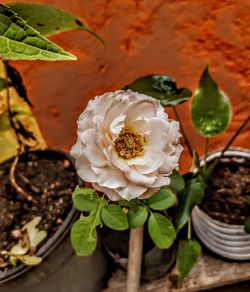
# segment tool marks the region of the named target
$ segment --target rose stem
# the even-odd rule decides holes
[[[140,285],[141,267],[142,260],[143,244],[143,238],[144,226],[143,226],[136,228],[132,228],[130,229],[129,250],[128,267],[127,276],[127,292],[138,292],[139,290]]]
[[[177,120],[179,121],[181,131],[183,135],[184,140],[187,147],[189,153],[192,159],[193,157],[193,152],[190,144],[185,132],[177,110],[175,106],[173,106],[173,110]]]
[[[209,177],[211,174],[213,170],[219,162],[220,159],[228,149],[237,137],[241,131],[242,131],[249,121],[250,119],[250,114],[243,122],[241,125],[230,140],[229,141],[224,148],[221,153],[214,162],[208,169],[207,173],[207,177]]]
[[[204,164],[205,170],[207,167],[207,160],[206,162],[207,158],[208,152],[209,139],[207,136],[205,139],[205,147],[204,160]]]

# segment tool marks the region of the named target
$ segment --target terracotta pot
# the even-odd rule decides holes
[[[250,260],[250,234],[247,234],[244,230],[244,225],[235,225],[223,223],[212,218],[197,206],[192,210],[192,223],[195,231],[197,235],[201,241],[208,249],[217,254],[225,258],[232,260]],[[231,156],[246,158],[250,158],[250,151],[246,149],[236,148],[232,148],[223,155],[226,157],[233,157]],[[207,162],[211,161],[215,159],[222,153],[219,151],[214,152],[207,157]]]

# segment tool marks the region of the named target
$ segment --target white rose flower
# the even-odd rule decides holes
[[[179,131],[179,123],[169,119],[159,101],[148,96],[130,91],[121,91],[107,93],[90,100],[86,109],[80,116],[78,122],[78,138],[76,143],[72,148],[70,153],[75,159],[78,174],[85,182],[91,182],[95,189],[104,193],[113,201],[123,199],[130,200],[136,198],[143,199],[152,195],[162,187],[170,184],[170,180],[169,176],[173,170],[178,168],[178,161],[183,148],[179,143],[180,134]]]

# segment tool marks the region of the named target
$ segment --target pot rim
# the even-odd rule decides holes
[[[222,222],[218,220],[214,219],[206,213],[205,213],[198,205],[193,208],[197,210],[205,217],[207,217],[207,221],[208,220],[213,223],[222,227],[222,228],[233,229],[231,228],[237,229],[241,229],[243,228],[243,224],[230,224]],[[225,152],[223,157],[241,156],[242,157],[250,158],[250,149],[241,147],[231,147]],[[213,151],[209,153],[206,160],[207,160],[207,162],[211,161],[216,158],[220,155],[223,149],[224,148],[220,148],[218,149]],[[202,157],[201,160],[201,164],[204,164],[204,157]]]
[[[39,248],[36,254],[38,256],[42,256],[43,260],[55,249],[67,234],[73,222],[76,218],[78,211],[72,206],[71,210],[70,210],[62,224],[50,238]],[[19,264],[18,267],[10,268],[2,272],[0,270],[0,284],[10,281],[31,269],[33,266],[26,266],[23,264]],[[29,151],[23,154],[32,153],[46,153],[46,152],[59,154],[70,160],[74,170],[75,168],[74,161],[71,156],[67,153],[61,150],[51,148],[47,148],[42,150],[40,149]],[[1,163],[1,164],[12,160],[14,157],[11,158],[6,160]],[[78,181],[78,185],[83,183],[77,175]]]

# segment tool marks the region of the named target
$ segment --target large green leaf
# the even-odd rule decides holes
[[[170,247],[172,245],[176,235],[174,227],[171,221],[163,215],[158,213],[151,213],[151,214],[148,221],[148,228],[149,234],[151,238],[157,247],[161,249],[166,249]]]
[[[218,86],[211,76],[209,72],[208,67],[206,67],[201,77],[198,88],[195,92],[193,98],[191,106],[191,110],[192,120],[195,127],[200,134],[206,137],[209,137],[217,135],[226,130],[230,122],[231,116],[231,108],[230,103],[227,96],[218,88]]]
[[[125,86],[124,90],[125,89],[130,89],[136,92],[142,93],[146,95],[151,96],[159,100],[163,106],[175,106],[188,100],[192,96],[192,92],[186,88],[177,88],[175,79],[165,75],[156,74],[154,75],[149,75],[135,80],[132,84]]]
[[[95,251],[97,243],[97,235],[96,228],[91,228],[90,224],[87,218],[82,216],[73,224],[73,225],[71,229],[71,243],[73,247],[73,248],[78,256],[84,256],[92,254]]]
[[[99,199],[100,199],[97,194],[95,189],[85,188],[76,187],[72,195],[73,204],[74,208],[80,211],[92,211],[97,208]]]
[[[138,206],[138,208],[133,208],[129,209],[128,214],[128,219],[129,227],[132,228],[136,228],[142,226],[146,222],[148,215],[148,211],[146,207],[142,206]]]
[[[176,195],[174,193],[171,189],[164,187],[162,187],[162,188],[147,200],[147,204],[151,209],[156,210],[162,210],[167,209],[174,205],[177,201]]]
[[[115,205],[108,205],[104,207],[103,207],[101,211],[101,218],[104,224],[110,228],[116,230],[120,231],[125,230],[129,228],[127,216],[122,210],[119,206]]]
[[[78,29],[83,30],[93,35],[98,39],[103,42],[101,38],[97,35],[80,19],[76,16],[70,13],[52,6],[46,4],[42,4],[23,2],[9,3],[7,4],[10,9],[15,12],[31,26],[43,35],[47,36],[63,32],[74,29]]]
[[[188,274],[192,269],[201,253],[201,247],[199,243],[195,240],[188,240],[181,243],[178,249],[176,263],[176,267],[178,274],[179,281],[182,281]]]
[[[205,184],[203,180],[199,175],[198,177],[192,178],[186,183],[186,187],[181,193],[179,197],[180,201],[177,211],[176,218],[176,226],[177,232],[187,223],[191,214],[192,210],[194,206],[200,203],[204,195],[205,188]]]
[[[31,27],[21,18],[14,12],[4,5],[0,4],[0,57],[4,59],[19,60],[38,60],[57,61],[76,60],[77,58],[73,55],[67,52],[58,46],[41,35],[41,34]]]

